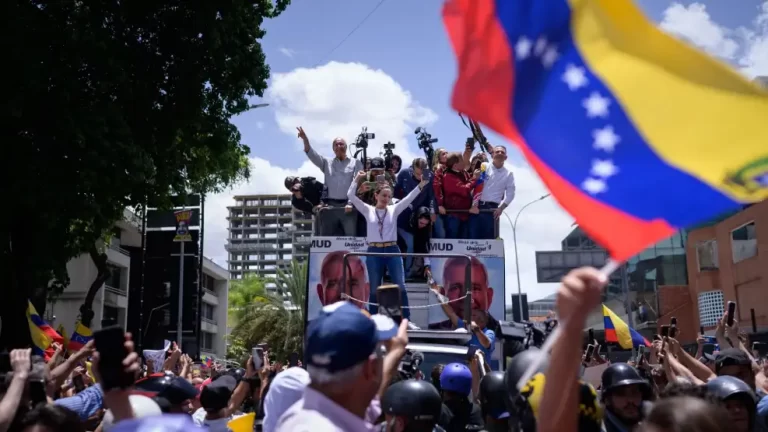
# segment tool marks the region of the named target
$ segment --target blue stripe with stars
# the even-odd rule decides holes
[[[570,29],[571,10],[566,0],[495,0],[496,14],[515,56],[514,68],[513,119],[529,148],[546,164],[566,180],[583,192],[626,213],[647,221],[661,219],[676,227],[689,226],[740,206],[740,204],[696,178],[665,163],[652,151],[609,89],[589,68],[576,47]],[[661,145],[680,145],[680,143],[664,143]]]

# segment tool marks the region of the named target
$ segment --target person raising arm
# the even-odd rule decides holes
[[[405,286],[404,268],[397,242],[397,216],[406,209],[428,183],[429,179],[422,174],[419,185],[400,201],[394,205],[390,205],[393,195],[392,187],[386,183],[377,185],[374,194],[375,205],[369,205],[365,203],[356,196],[357,182],[366,176],[365,171],[360,171],[357,175],[357,180],[350,185],[347,195],[350,201],[365,219],[367,224],[367,234],[368,252],[379,253],[398,254],[390,256],[366,256],[366,266],[368,271],[370,287],[370,302],[369,311],[372,315],[378,312],[378,306],[376,302],[376,292],[381,283],[386,268],[392,281],[400,287],[403,310],[403,318],[409,318],[410,314]]]

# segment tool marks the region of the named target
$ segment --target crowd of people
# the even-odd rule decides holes
[[[596,350],[584,351],[583,330],[588,312],[600,304],[601,292],[608,280],[595,269],[581,268],[565,276],[557,295],[557,312],[561,333],[550,354],[531,348],[509,359],[505,372],[491,371],[483,354],[472,355],[463,362],[435,365],[432,370],[412,370],[404,365],[408,342],[408,319],[399,325],[384,315],[372,315],[344,300],[324,307],[307,329],[302,362],[288,366],[270,360],[268,353],[256,364],[251,356],[241,368],[213,364],[208,369],[196,364],[173,345],[160,366],[135,354],[130,335],[126,335],[121,367],[131,381],[119,386],[104,381],[101,357],[91,342],[79,351],[66,355],[60,346],[48,362],[26,350],[13,350],[7,356],[0,405],[0,431],[48,432],[93,431],[264,431],[268,432],[361,431],[422,432],[440,431],[643,432],[759,432],[768,430],[768,381],[765,370],[738,334],[738,321],[730,324],[726,312],[715,333],[722,349],[709,356],[703,355],[701,345],[695,356],[687,352],[674,337],[658,336],[645,356],[640,354],[629,363],[611,362]],[[580,378],[580,369],[598,363],[608,363],[596,388]],[[548,359],[520,389],[517,383],[534,360],[543,355]],[[482,352],[482,337],[474,342]]]
[[[444,148],[434,150],[434,160],[415,158],[408,167],[403,167],[399,156],[369,158],[364,162],[349,157],[347,142],[342,138],[337,138],[332,142],[333,158],[324,157],[313,148],[303,128],[298,127],[298,135],[304,145],[304,150],[310,161],[322,171],[324,180],[321,182],[312,177],[287,177],[284,184],[292,194],[292,204],[296,209],[317,215],[317,234],[323,236],[365,236],[370,234],[364,211],[357,213],[348,193],[354,183],[353,195],[368,205],[375,206],[382,191],[388,191],[389,200],[403,200],[418,187],[420,191],[399,214],[396,219],[397,241],[405,251],[413,252],[419,243],[413,239],[426,231],[433,238],[456,238],[495,239],[498,235],[495,221],[515,197],[514,175],[504,165],[508,153],[504,146],[492,146],[486,143],[474,154],[474,146],[468,143],[462,152],[450,152]]]

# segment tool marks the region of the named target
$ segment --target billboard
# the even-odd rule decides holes
[[[485,310],[498,320],[504,320],[505,279],[504,264],[504,249],[502,240],[432,239],[429,250],[437,254],[462,254],[472,256],[472,308]],[[311,320],[315,318],[322,307],[342,299],[341,281],[344,255],[351,252],[366,252],[368,247],[364,238],[356,237],[313,237],[311,241],[308,270],[307,320]],[[464,293],[466,260],[460,258],[429,258],[433,277],[440,289],[441,294],[451,300],[460,299]],[[348,257],[349,267],[346,280],[350,290],[350,296],[361,302],[368,302],[370,295],[370,288],[365,256]],[[440,307],[431,307],[429,311],[430,328],[446,328],[450,323],[436,323],[437,317],[444,316]],[[451,307],[459,316],[463,316],[464,301],[451,301]]]

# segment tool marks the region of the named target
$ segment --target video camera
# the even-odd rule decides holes
[[[398,372],[403,380],[413,379],[418,371],[420,366],[424,361],[424,355],[418,351],[406,350],[406,351],[398,367]]]
[[[367,127],[363,126],[360,134],[356,138],[353,144],[357,149],[354,154],[354,158],[357,158],[362,151],[362,156],[361,160],[364,166],[367,156],[367,149],[369,144],[367,140],[375,139],[375,133],[371,133],[367,132]]]
[[[383,145],[384,153],[385,166],[389,169],[390,166],[391,168],[391,160],[394,155],[393,151],[395,147],[395,144],[391,142],[388,142]]]
[[[424,151],[426,156],[429,167],[434,165],[433,157],[434,159],[434,151],[433,144],[438,142],[438,138],[432,138],[431,134],[428,133],[426,129],[422,127],[418,127],[414,132],[417,136],[418,147]]]

